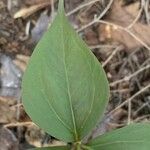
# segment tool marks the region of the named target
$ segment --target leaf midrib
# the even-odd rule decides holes
[[[66,64],[66,55],[65,50],[64,39],[64,35],[63,24],[64,26],[63,20],[63,16],[61,16],[61,29],[60,27],[61,31],[61,35],[62,43],[63,59],[64,66],[66,81],[67,87],[67,91],[68,95],[70,108],[71,112],[72,120],[74,131],[75,140],[78,141],[79,141],[78,136],[76,124],[74,111],[73,110],[72,100],[70,91],[69,82],[68,74]]]

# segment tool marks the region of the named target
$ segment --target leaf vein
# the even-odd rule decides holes
[[[67,90],[69,101],[70,107],[72,118],[73,126],[74,128],[75,140],[78,141],[78,137],[76,124],[75,119],[75,115],[73,109],[72,102],[71,98],[72,100],[70,92],[69,81],[68,74],[66,66],[66,60],[65,47],[64,42],[65,44],[64,39],[64,33],[63,26],[61,26],[61,31],[62,35],[61,33],[62,36],[61,37],[63,42],[62,43],[63,54],[64,56],[63,55],[64,59],[63,58],[64,62],[63,60],[65,72],[67,86]],[[62,15],[61,18],[62,19],[63,19]],[[63,20],[62,21],[63,23]]]
[[[45,93],[44,90],[41,90],[41,91],[43,95],[45,100],[49,106],[52,110],[54,114],[55,114],[58,119],[63,125],[65,127],[71,132],[72,132],[71,129],[67,124],[67,123],[64,122],[56,111],[52,105],[48,100],[45,95],[47,95],[48,98],[48,94]],[[45,82],[44,78],[43,81],[40,83],[44,83],[45,87],[47,84]],[[45,67],[40,67],[43,68]],[[48,91],[50,90],[45,90]]]

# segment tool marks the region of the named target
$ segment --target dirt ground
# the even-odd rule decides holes
[[[105,0],[107,1],[99,0],[71,0],[66,0],[65,6],[68,18],[75,29],[87,44],[105,69],[110,85],[111,92],[110,97],[110,102],[104,118],[91,133],[88,137],[92,138],[98,135],[116,128],[122,127],[133,122],[146,122],[150,121],[150,39],[150,6],[147,0],[138,1],[132,0]],[[64,143],[49,135],[37,127],[26,114],[21,101],[21,80],[29,59],[36,45],[51,23],[57,12],[57,0],[52,1],[48,0],[0,0],[0,150],[23,150],[34,147],[40,147],[50,145],[60,145]]]

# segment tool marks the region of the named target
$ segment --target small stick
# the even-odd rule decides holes
[[[108,58],[102,65],[104,68],[116,54],[118,51],[122,50],[122,46],[118,46],[112,53]]]
[[[4,125],[5,128],[14,127],[22,126],[35,125],[33,122],[19,122],[15,123],[12,123]]]
[[[81,9],[85,7],[93,4],[99,1],[100,0],[94,0],[92,1],[87,2],[89,3],[85,3],[80,5],[76,8],[67,13],[66,15],[69,16],[75,13]]]
[[[142,93],[149,89],[150,88],[150,84],[148,85],[147,86],[143,88],[139,91],[133,95],[133,96],[126,100],[121,104],[109,113],[108,116],[109,116],[115,112],[115,111],[119,109],[125,105],[130,101],[131,101]]]
[[[132,74],[128,76],[127,76],[124,78],[114,82],[110,83],[111,88],[112,87],[118,84],[123,82],[128,81],[132,78],[145,70],[149,69],[150,67],[150,65],[148,65],[138,70]]]
[[[107,12],[110,8],[113,2],[113,0],[110,0],[110,1],[104,10],[99,16],[94,18],[93,21],[92,21],[86,25],[82,26],[81,28],[76,31],[79,32],[80,32],[85,29],[91,26],[99,21]]]

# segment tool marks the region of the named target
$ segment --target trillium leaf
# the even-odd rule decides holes
[[[119,129],[113,131],[109,133],[107,133],[99,137],[98,137],[90,142],[89,145],[90,146],[95,150],[150,150],[150,124],[133,124],[135,125],[130,125],[126,127]]]
[[[54,147],[49,147],[41,148],[29,149],[32,150],[70,150],[69,147],[65,146],[58,146]]]
[[[104,71],[98,61],[82,40],[77,34],[71,26],[68,21],[65,15],[63,4],[63,0],[60,0],[58,13],[54,21],[50,27],[36,47],[32,55],[28,66],[23,79],[23,90],[22,94],[24,106],[27,112],[34,122],[51,135],[67,142],[78,141],[88,134],[89,132],[96,124],[102,116],[108,101],[109,89],[107,79]]]

